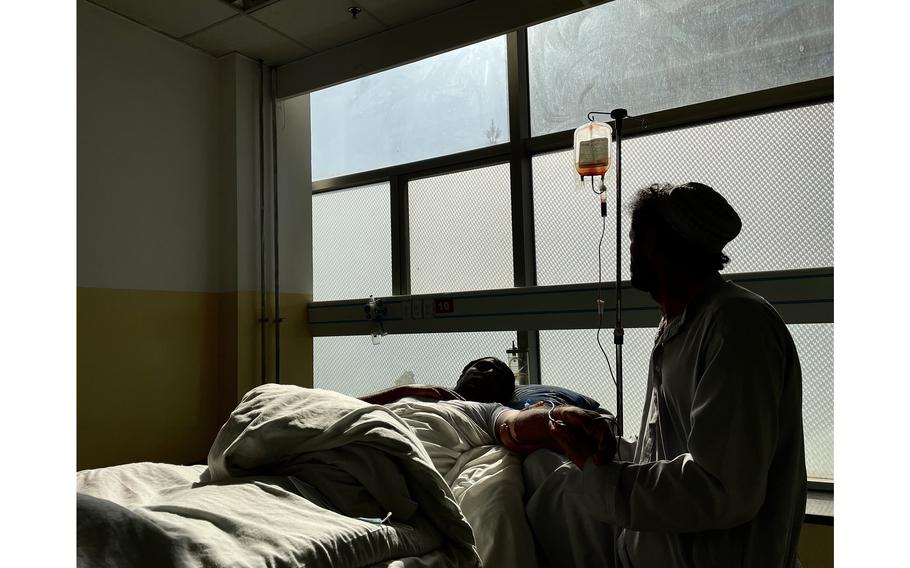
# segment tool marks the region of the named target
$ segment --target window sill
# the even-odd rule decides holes
[[[810,490],[807,494],[806,510],[804,522],[814,524],[834,526],[834,496],[833,492],[821,491],[814,491]]]

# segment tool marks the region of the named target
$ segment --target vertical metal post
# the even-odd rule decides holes
[[[616,134],[616,278],[615,282],[616,288],[616,324],[614,330],[614,340],[616,352],[615,358],[616,362],[616,394],[617,432],[618,436],[623,436],[623,387],[622,358],[623,330],[621,316],[622,312],[621,295],[621,247],[622,238],[621,219],[621,202],[622,170],[621,165],[622,151],[621,147],[622,137],[622,123],[624,118],[628,116],[626,109],[619,108],[612,111],[610,116],[615,120]]]
[[[530,105],[528,71],[527,29],[521,29],[507,34],[507,48],[509,111],[510,173],[514,286],[536,286],[536,267],[534,237],[533,194],[531,174],[531,159],[527,150],[530,137]],[[526,352],[528,379],[530,383],[540,384],[539,355],[539,334],[537,330],[517,330],[518,346]]]
[[[279,242],[280,238],[279,227],[278,151],[277,146],[277,99],[275,95],[277,80],[277,72],[273,69],[271,73],[271,85],[270,89],[271,111],[272,144],[271,148],[273,167],[273,223],[274,245],[274,303],[275,333],[275,383],[280,383],[280,325],[283,320],[280,314],[279,275]]]
[[[259,162],[260,178],[259,182],[260,198],[260,309],[261,361],[261,385],[266,383],[266,356],[267,332],[266,325],[269,320],[266,314],[265,256],[265,200],[264,187],[265,183],[264,156],[264,115],[263,110],[264,68],[263,60],[259,60],[260,79],[259,84]]]
[[[391,244],[391,256],[393,295],[407,295],[411,294],[410,274],[409,208],[407,190],[407,180],[401,176],[392,174],[390,180]]]

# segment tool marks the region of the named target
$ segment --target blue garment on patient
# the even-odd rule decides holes
[[[531,404],[541,401],[550,402],[556,405],[570,405],[589,410],[597,410],[601,407],[598,402],[582,394],[558,386],[532,385],[516,385],[512,399],[505,406],[518,410],[523,409],[529,401]]]

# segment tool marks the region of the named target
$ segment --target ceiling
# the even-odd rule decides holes
[[[153,0],[87,0],[217,57],[234,52],[277,66],[301,59],[468,4],[474,0]],[[361,10],[354,18],[348,9],[353,7]]]

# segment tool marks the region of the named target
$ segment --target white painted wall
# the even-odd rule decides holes
[[[278,154],[280,262],[280,287],[283,292],[313,294],[312,256],[312,191],[310,125],[310,95],[301,95],[278,102],[276,121]]]
[[[219,291],[258,291],[260,284],[260,231],[259,100],[260,70],[257,62],[238,54],[228,54],[218,59],[220,107],[219,119],[220,125],[219,145],[220,151],[220,205],[221,209]],[[270,154],[265,153],[266,205],[271,202],[271,185],[269,173],[272,167]],[[271,237],[271,213],[267,213],[265,226],[266,240]],[[271,245],[267,243],[266,260],[270,258]],[[268,149],[269,130],[263,132]],[[269,114],[264,115],[265,126],[269,127]],[[268,81],[266,69],[264,81]]]
[[[85,1],[79,0],[77,14],[77,216],[77,286],[156,290],[219,291],[219,90],[217,61],[210,56]]]

